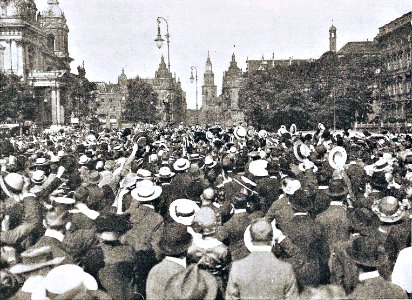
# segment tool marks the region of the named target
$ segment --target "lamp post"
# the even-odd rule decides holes
[[[190,80],[192,84],[196,79],[196,120],[197,124],[199,123],[199,119],[198,102],[198,77],[197,68],[195,66],[191,66],[191,75]],[[195,79],[193,76],[193,68],[195,71]]]
[[[158,28],[158,32],[157,36],[155,40],[156,44],[159,49],[162,47],[164,40],[161,34],[161,30],[160,25],[163,20],[166,24],[166,33],[165,35],[167,43],[168,61],[168,68],[170,75],[171,84],[170,89],[170,96],[168,102],[164,101],[166,112],[166,119],[169,123],[171,118],[170,114],[172,98],[173,79],[172,76],[170,64],[170,38],[168,21],[165,18],[161,17],[157,17]]]

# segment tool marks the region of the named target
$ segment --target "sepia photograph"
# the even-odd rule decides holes
[[[410,0],[81,0],[0,0],[0,299],[33,300],[262,299],[412,299],[412,4]]]

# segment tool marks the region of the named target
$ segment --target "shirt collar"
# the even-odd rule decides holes
[[[58,231],[51,229],[47,229],[44,235],[45,236],[57,239],[58,240],[61,242],[63,242],[64,238],[64,234]]]
[[[330,204],[330,206],[343,206],[343,202],[341,201],[331,201]]]
[[[298,212],[294,213],[294,216],[306,216],[309,214],[306,212]]]
[[[379,272],[376,269],[376,271],[361,273],[359,275],[359,279],[360,281],[364,281],[369,279],[376,278],[380,276]]]
[[[250,250],[250,251],[255,252],[271,252],[272,250],[272,246],[266,245],[261,246],[257,245],[253,245]]]
[[[186,257],[184,258],[177,258],[175,257],[167,256],[164,258],[170,261],[174,262],[184,267],[185,269],[186,267]]]
[[[143,206],[145,206],[154,210],[155,209],[153,205],[147,204],[143,204]]]
[[[235,209],[234,214],[236,214],[245,213],[246,211],[246,209]]]

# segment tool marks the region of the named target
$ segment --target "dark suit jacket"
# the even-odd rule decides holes
[[[246,229],[250,224],[253,219],[258,218],[263,216],[263,213],[257,212],[250,214],[246,212],[242,212],[234,215],[231,219],[222,226],[219,227],[217,231],[217,238],[224,243],[229,246],[229,250],[233,261],[241,259],[245,257],[250,253],[244,244],[244,233]]]
[[[281,196],[283,197],[279,199],[274,202],[271,206],[266,214],[266,218],[271,222],[275,219],[276,219],[276,223],[278,228],[282,230],[282,228],[283,224],[290,220],[292,218],[293,218],[294,213],[289,202],[289,198],[285,196]]]
[[[334,244],[341,241],[347,241],[350,235],[350,229],[351,223],[347,216],[347,210],[342,206],[331,205],[331,206],[317,216],[316,219],[323,227],[324,232],[326,240],[325,240],[328,244],[330,249],[332,249]]]
[[[155,210],[144,205],[140,205],[139,207],[133,207],[128,211],[131,215],[130,220],[132,224],[132,228],[121,237],[121,241],[126,244],[130,245],[134,247],[135,251],[146,251],[152,249],[155,253],[157,258],[160,259],[161,255],[160,250],[158,244],[160,240],[161,234],[164,224],[162,216],[154,211]]]
[[[226,290],[226,295],[225,299],[285,299],[283,298],[296,299],[298,296],[298,292],[295,275],[290,264],[277,259],[271,252],[253,252],[244,259],[233,262]]]
[[[390,282],[385,280],[381,277],[375,277],[377,278],[372,278],[359,283],[355,288],[353,292],[349,296],[350,299],[407,299],[407,294],[403,289],[396,285]]]
[[[328,281],[329,273],[328,266],[329,252],[327,243],[325,240],[322,226],[308,215],[301,216],[295,216],[284,224],[282,226],[282,232],[291,240],[294,245],[300,249],[301,253],[305,258],[305,263],[298,269],[294,269],[299,283],[303,285],[317,285],[324,281]]]
[[[59,257],[65,257],[65,259],[62,264],[71,264],[75,263],[74,259],[70,253],[66,250],[66,247],[64,243],[54,238],[46,236],[42,236],[32,248],[37,249],[35,248],[40,248],[45,246],[49,246],[51,250],[53,259],[54,258]]]
[[[166,289],[166,285],[169,280],[174,277],[180,272],[186,270],[183,266],[166,258],[163,261],[156,265],[152,268],[148,275],[146,286],[146,299],[163,299],[165,290]]]

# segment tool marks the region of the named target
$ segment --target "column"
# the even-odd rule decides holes
[[[51,94],[51,101],[52,119],[52,123],[53,125],[57,125],[58,124],[57,117],[57,111],[56,90],[52,89]]]
[[[61,120],[61,112],[60,95],[60,89],[58,88],[56,88],[56,111],[57,115],[56,117],[57,121],[57,125],[61,125],[62,121]]]

